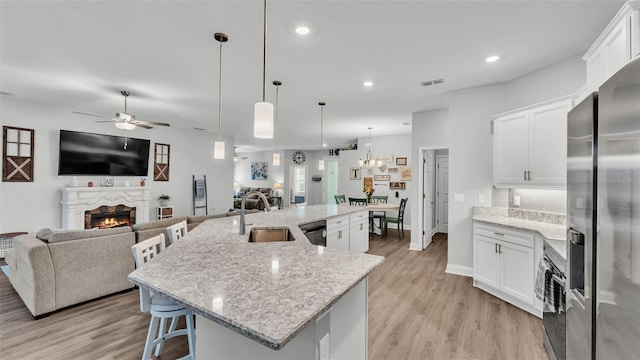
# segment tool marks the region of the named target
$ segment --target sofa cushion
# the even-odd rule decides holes
[[[59,230],[53,231],[49,237],[48,243],[52,243],[73,240],[92,238],[104,236],[115,235],[130,232],[132,231],[132,228],[128,226],[123,226],[125,227],[120,227],[104,229],[71,230]]]
[[[195,216],[189,216],[187,219],[187,223],[199,223],[209,219],[222,218],[226,216],[226,214],[222,213],[224,214],[205,215]]]
[[[151,221],[145,223],[135,224],[133,227],[133,231],[147,230],[151,229],[160,228],[165,228],[180,222],[182,221],[186,221],[188,217],[175,217],[166,219]]]
[[[37,238],[46,242],[48,242],[53,230],[49,228],[43,228],[36,233],[36,238]]]
[[[271,188],[259,188],[259,192],[260,192],[268,196],[271,192]]]

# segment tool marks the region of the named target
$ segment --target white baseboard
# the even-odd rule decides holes
[[[423,249],[421,248],[421,244],[417,244],[411,243],[410,246],[409,250],[418,251],[422,251]]]
[[[445,271],[446,273],[471,277],[473,276],[473,268],[471,267],[462,266],[458,265],[453,265],[448,263]]]

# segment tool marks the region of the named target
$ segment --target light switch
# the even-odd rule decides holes
[[[464,201],[464,194],[456,193],[454,193],[454,202],[461,203],[465,202]]]
[[[478,198],[478,202],[481,203],[485,203],[485,196],[483,195],[479,195]]]
[[[513,199],[513,203],[514,207],[519,207],[520,205],[520,196],[514,195]]]

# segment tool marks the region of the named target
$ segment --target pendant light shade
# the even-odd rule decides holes
[[[254,137],[259,138],[273,138],[274,116],[274,109],[273,104],[266,102],[265,98],[266,80],[266,51],[267,17],[267,2],[264,0],[263,25],[263,92],[262,101],[255,104],[254,113]]]
[[[274,153],[272,157],[272,162],[274,166],[280,166],[280,154],[278,153]]]
[[[369,173],[373,172],[373,169],[376,165],[376,160],[372,159],[371,150],[372,145],[371,138],[371,133],[372,127],[368,127],[369,135],[368,151],[366,155],[366,159],[365,160],[361,159],[359,161],[359,167],[362,168],[366,166],[369,172]],[[382,163],[382,161],[379,161],[379,167]]]
[[[214,38],[220,43],[219,60],[219,68],[218,105],[218,140],[215,141],[214,146],[214,159],[221,160],[225,158],[225,144],[221,136],[221,100],[222,78],[222,44],[228,41],[228,36],[223,33],[215,33]]]
[[[324,102],[319,102],[320,110],[321,110],[320,125],[320,159],[318,165],[318,169],[320,170],[324,170],[325,166],[323,158],[322,159],[323,154],[322,150],[323,144],[323,112],[324,106],[327,104]]]

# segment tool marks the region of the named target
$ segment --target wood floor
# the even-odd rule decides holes
[[[547,359],[542,343],[542,329],[541,320],[474,287],[470,278],[444,273],[447,255],[447,239],[445,234],[437,234],[433,244],[424,252],[409,251],[409,231],[405,232],[404,240],[398,240],[393,229],[387,238],[371,236],[370,253],[386,256],[385,263],[371,274],[369,284],[369,360],[404,359]],[[33,319],[4,274],[0,274],[0,359],[140,359],[150,315],[140,313],[137,291],[112,296],[68,309],[38,320]],[[174,359],[187,353],[186,339],[176,338],[168,340],[160,359]]]

